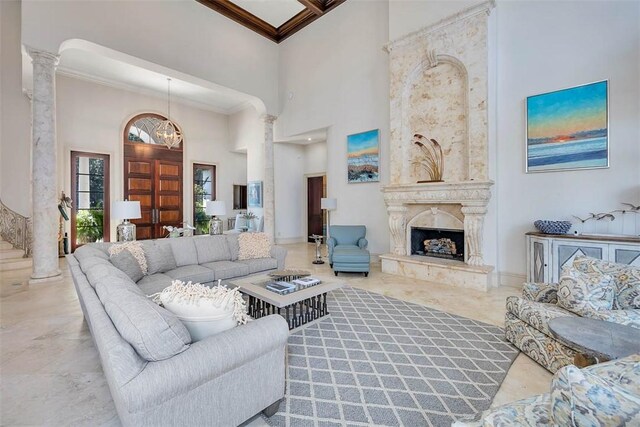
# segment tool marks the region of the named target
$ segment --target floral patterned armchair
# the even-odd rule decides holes
[[[507,298],[506,305],[505,332],[506,338],[527,355],[553,373],[572,363],[576,351],[556,340],[549,331],[548,324],[551,319],[564,316],[577,316],[590,317],[640,328],[640,268],[627,265],[613,263],[586,257],[576,257],[571,267],[564,271],[560,283],[525,283],[521,297],[514,296]]]

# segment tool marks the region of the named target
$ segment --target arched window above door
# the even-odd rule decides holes
[[[152,113],[143,113],[132,118],[126,125],[124,134],[125,142],[134,143],[140,143],[163,146],[163,143],[157,138],[156,133],[157,128],[166,118],[158,114]],[[179,149],[182,145],[181,143]]]

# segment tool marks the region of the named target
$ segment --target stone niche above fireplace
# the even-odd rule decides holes
[[[472,7],[430,26],[386,45],[390,61],[390,135],[390,184],[382,188],[388,213],[391,242],[390,253],[381,255],[383,271],[451,285],[485,290],[490,287],[492,266],[486,265],[483,252],[484,223],[493,183],[489,178],[488,148],[489,144],[488,103],[488,16],[495,4],[490,1]],[[417,254],[412,241],[412,230],[425,228],[458,231],[462,238],[455,242],[462,252],[452,259]],[[430,178],[417,165],[424,155],[412,141],[415,134],[437,140],[442,148],[444,170],[441,182],[424,182]]]

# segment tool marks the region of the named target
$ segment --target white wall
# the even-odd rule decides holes
[[[389,236],[386,211],[380,189],[388,179],[388,148],[389,109],[388,56],[381,48],[388,40],[388,3],[381,1],[351,1],[343,4],[334,11],[280,44],[280,92],[281,108],[277,123],[278,136],[289,136],[329,126],[327,141],[327,196],[338,198],[338,209],[331,214],[333,224],[365,224],[368,229],[367,235],[372,253],[389,252]],[[346,135],[377,128],[381,131],[381,183],[348,184],[346,174]],[[287,99],[291,91],[293,99]]]
[[[58,182],[63,184],[65,192],[70,194],[70,151],[85,151],[109,154],[111,170],[111,200],[121,200],[123,196],[123,145],[122,138],[124,127],[130,118],[142,112],[157,112],[161,114],[166,110],[166,100],[73,78],[57,75]],[[193,163],[215,164],[217,175],[217,200],[224,200],[230,210],[233,199],[233,184],[246,184],[246,158],[244,154],[232,152],[229,137],[227,116],[177,103],[172,103],[172,117],[182,128],[184,133],[183,182],[184,201],[183,212],[185,220],[192,222],[192,187]],[[111,225],[111,239],[115,238],[115,227],[119,221],[114,219]]]
[[[325,173],[327,169],[327,144],[325,141],[304,145],[304,174],[318,174]]]
[[[389,39],[393,40],[407,34],[421,29],[426,26],[435,23],[456,13],[463,9],[483,1],[482,0],[389,0]]]
[[[306,225],[306,217],[303,213],[303,206],[306,201],[305,197],[306,191],[304,174],[305,164],[305,147],[300,145],[283,143],[275,143],[274,148],[275,183],[276,229],[276,242],[284,243],[301,241]]]
[[[21,4],[17,1],[0,1],[0,159],[0,196],[8,207],[25,216],[31,216],[31,139],[30,100],[22,93],[21,78],[20,16],[21,12]]]
[[[66,0],[46,1],[25,0],[22,9],[22,43],[56,53],[63,42],[72,39],[82,39],[248,94],[256,96],[264,102],[270,112],[277,112],[278,45],[223,16],[192,0],[174,1],[151,0],[147,1],[70,1]]]
[[[497,170],[498,221],[500,225],[498,240],[500,270],[508,273],[525,274],[525,254],[524,233],[532,229],[532,222],[537,219],[573,219],[572,215],[584,215],[589,212],[603,212],[621,207],[621,202],[640,204],[640,2],[614,1],[566,2],[507,1],[498,3],[497,14],[498,89]],[[590,82],[609,78],[610,160],[610,169],[528,174],[524,173],[525,151],[524,101],[527,96]]]

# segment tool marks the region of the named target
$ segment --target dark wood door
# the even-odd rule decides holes
[[[156,147],[145,144],[125,144],[124,173],[124,197],[129,200],[140,201],[141,209],[141,218],[131,221],[136,224],[136,238],[140,240],[165,237],[167,233],[162,226],[181,226],[183,215],[183,174],[182,151],[174,150],[168,150],[162,147]]]
[[[308,211],[308,234],[309,236],[313,234],[322,235],[323,233],[323,212],[321,209],[321,199],[323,196],[323,181],[324,177],[320,176],[318,177],[311,177],[307,178]],[[308,238],[308,242],[313,242],[313,239]]]

